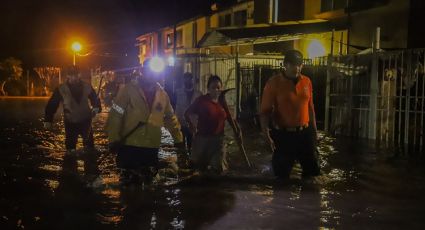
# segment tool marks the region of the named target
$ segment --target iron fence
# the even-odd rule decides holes
[[[383,146],[399,148],[400,152],[424,152],[424,106],[425,102],[424,57],[424,49],[375,52],[377,53],[314,58],[304,62],[303,73],[312,79],[315,106],[318,126],[333,134],[359,138],[365,138],[375,140]],[[254,118],[258,112],[265,82],[281,68],[282,56],[257,56],[205,55],[187,58],[181,61],[191,63],[191,70],[199,78],[199,89],[206,93],[206,83],[209,76],[213,74],[221,76],[225,88],[237,88],[234,92],[230,94],[228,100],[240,117]]]

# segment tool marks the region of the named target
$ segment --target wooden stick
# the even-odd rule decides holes
[[[232,117],[225,98],[225,94],[231,90],[235,89],[236,88],[231,88],[222,91],[219,97],[219,102],[223,107],[226,113],[230,115],[230,117],[228,120],[231,125],[235,135],[238,139],[236,140],[238,144],[239,149],[243,156],[249,168],[253,167],[252,166],[249,159],[247,155],[243,144],[243,140],[241,135],[238,135],[238,132],[241,133],[241,130],[239,126],[235,120]]]

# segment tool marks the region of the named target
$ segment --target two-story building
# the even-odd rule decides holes
[[[195,17],[176,24],[176,38],[174,38],[174,27],[171,25],[153,32],[142,35],[137,38],[139,50],[139,59],[141,64],[146,57],[155,55],[172,56],[175,48],[176,55],[203,54],[226,54],[233,55],[237,53],[241,55],[270,54],[281,54],[284,50],[295,48],[302,50],[306,57],[322,56],[331,52],[343,54],[348,49],[341,44],[346,44],[347,33],[342,26],[336,27],[324,19],[316,19],[315,15],[320,12],[320,2],[311,0],[300,1],[278,0],[254,0],[244,1],[238,0],[229,5],[229,1],[223,1],[227,4],[213,4],[209,15]],[[335,43],[331,46],[331,40]],[[335,33],[331,31],[336,28]]]

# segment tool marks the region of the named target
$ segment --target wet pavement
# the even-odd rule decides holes
[[[64,136],[63,125],[58,116],[53,130],[47,131],[42,128],[42,119],[47,98],[0,98],[0,229],[425,229],[424,215],[425,211],[425,164],[423,158],[400,155],[395,158],[393,152],[380,150],[367,142],[345,138],[336,139],[320,133],[319,153],[323,175],[313,180],[304,181],[300,179],[300,168],[295,168],[289,182],[283,183],[274,180],[270,167],[271,154],[255,127],[244,126],[245,142],[249,157],[254,165],[253,169],[247,169],[235,143],[228,137],[230,173],[222,178],[189,178],[175,173],[175,154],[169,134],[165,131],[160,156],[166,167],[160,171],[161,178],[155,185],[120,186],[118,172],[113,154],[107,151],[107,143],[103,128],[107,113],[103,113],[94,120],[96,146],[100,152],[95,155],[82,152],[75,158],[64,157]]]

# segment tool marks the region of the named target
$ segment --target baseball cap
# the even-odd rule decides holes
[[[303,56],[301,52],[297,50],[289,50],[284,53],[284,62],[290,63],[296,65],[301,65],[303,62]]]

